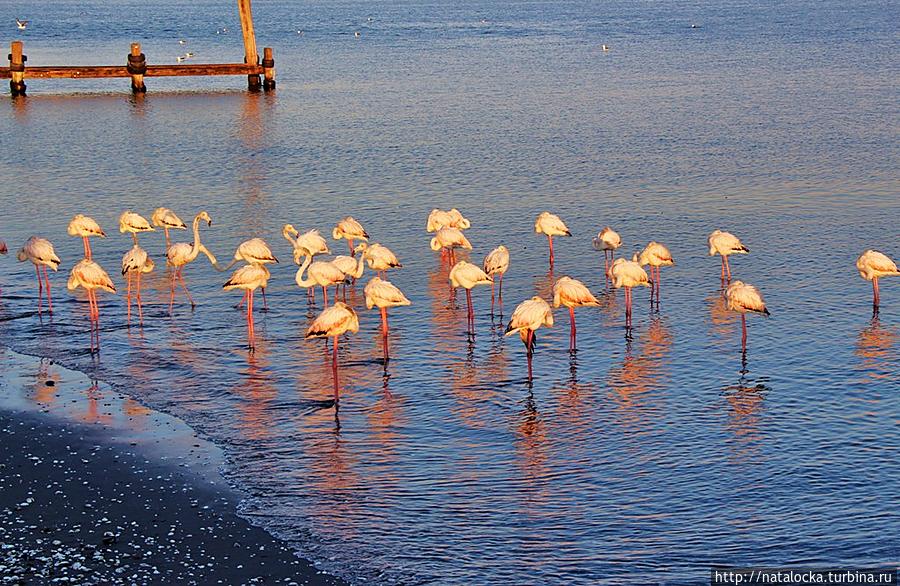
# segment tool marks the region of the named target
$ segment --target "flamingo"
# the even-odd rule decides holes
[[[725,297],[728,309],[734,311],[741,313],[742,331],[742,351],[746,350],[747,331],[746,324],[746,313],[750,312],[759,313],[769,317],[770,314],[760,293],[755,287],[738,280],[730,284],[725,291]]]
[[[667,247],[652,240],[639,254],[639,263],[641,266],[650,265],[650,278],[653,285],[651,289],[651,294],[655,291],[657,302],[659,302],[660,283],[661,279],[660,270],[660,266],[671,266],[675,264],[671,254]]]
[[[435,232],[442,228],[447,227],[457,228],[463,230],[470,228],[471,224],[469,220],[464,217],[458,209],[454,208],[448,211],[437,209],[433,209],[429,215],[426,224],[426,228],[427,232]]]
[[[146,218],[132,211],[127,211],[122,213],[119,219],[119,229],[121,233],[130,233],[133,239],[135,245],[138,243],[136,234],[140,232],[155,231]]]
[[[0,240],[0,254],[5,255],[8,253],[8,249],[6,244],[5,241]]]
[[[576,350],[576,328],[574,311],[574,307],[579,306],[599,306],[600,302],[596,298],[582,282],[571,278],[567,276],[563,276],[557,280],[553,287],[553,307],[557,308],[564,304],[569,309],[570,321],[570,351]]]
[[[510,260],[508,250],[505,246],[500,245],[489,253],[485,258],[483,262],[483,271],[494,279],[496,275],[499,275],[499,281],[498,285],[499,293],[499,302],[502,316],[502,284],[503,276],[508,269]],[[494,281],[492,281],[491,288],[492,301],[491,310],[493,314],[495,300],[494,285]]]
[[[389,248],[378,243],[366,244],[368,243],[361,243],[354,249],[358,252],[362,252],[362,255],[368,264],[370,269],[378,272],[383,279],[387,270],[395,268],[402,268],[402,265],[395,254]]]
[[[183,243],[174,243],[166,251],[167,264],[175,268],[172,274],[170,301],[170,312],[172,311],[175,296],[176,282],[180,281],[183,289],[193,309],[196,306],[187,288],[183,275],[184,266],[194,261],[202,251],[214,266],[218,266],[217,259],[200,243],[199,225],[201,220],[206,221],[208,226],[212,225],[212,220],[206,211],[202,211],[194,217],[192,225],[194,239],[193,244]]]
[[[861,277],[872,282],[873,286],[873,305],[877,310],[880,300],[878,281],[880,277],[900,275],[897,265],[887,256],[880,252],[871,249],[866,251],[856,260],[856,265]]]
[[[546,211],[540,214],[536,219],[534,228],[536,233],[541,234],[546,234],[548,238],[549,248],[549,257],[550,267],[552,270],[554,260],[552,236],[566,236],[570,237],[571,233],[562,220],[557,216]]]
[[[603,251],[605,260],[605,275],[608,280],[610,276],[610,265],[613,260],[615,251],[622,245],[621,236],[610,227],[608,225],[598,233],[597,237],[592,239],[592,245],[595,250]]]
[[[41,279],[41,268],[43,269],[44,281],[46,284],[46,290],[49,314],[53,313],[51,292],[51,288],[47,272],[47,266],[56,272],[61,262],[55,252],[53,246],[49,241],[43,238],[32,236],[25,243],[22,248],[18,251],[17,256],[18,261],[23,262],[27,260],[34,264],[39,288],[39,293],[38,312],[41,313],[41,301],[43,288],[44,286]]]
[[[402,293],[402,291],[390,282],[375,276],[366,285],[364,292],[367,310],[377,306],[381,315],[384,358],[386,363],[389,359],[389,351],[388,338],[389,330],[387,318],[387,307],[407,306],[411,304],[410,300]]]
[[[358,240],[368,241],[369,236],[360,223],[352,217],[348,216],[337,223],[332,232],[333,238],[337,240],[343,238],[347,239],[350,255],[355,256],[353,241]]]
[[[170,229],[187,229],[186,224],[170,209],[164,207],[160,207],[153,211],[151,218],[152,224],[157,227],[162,227],[164,230],[167,250],[171,244],[169,232]]]
[[[718,253],[722,258],[721,281],[726,283],[726,270],[727,272],[727,281],[731,280],[730,268],[727,257],[732,254],[746,254],[750,252],[748,248],[742,244],[738,238],[729,232],[724,232],[717,229],[708,236],[709,256],[713,256]]]
[[[344,255],[338,255],[329,262],[335,266],[345,274],[344,289],[344,297],[346,297],[346,292],[347,278],[350,278],[354,282],[363,275],[365,267],[365,263],[362,256],[358,259]],[[337,295],[337,288],[334,293]]]
[[[294,262],[300,265],[300,258],[307,254],[314,256],[321,254],[330,254],[326,241],[320,234],[318,230],[311,230],[301,235],[291,224],[285,224],[282,230],[283,237],[291,243],[294,252]]]
[[[226,267],[220,269],[217,265],[215,268],[221,272],[228,270],[232,267],[239,261],[244,261],[250,264],[262,266],[262,265],[279,262],[272,252],[267,243],[262,238],[252,238],[241,243],[234,254],[233,259]],[[266,285],[262,285],[261,288],[264,304],[264,311],[267,311]]]
[[[312,255],[306,255],[306,258],[298,270],[295,276],[295,281],[299,287],[308,288],[318,286],[322,287],[325,307],[328,307],[327,287],[331,286],[335,286],[345,281],[347,277],[345,273],[331,262],[316,261],[312,262]],[[303,273],[308,270],[307,278],[304,278]],[[360,259],[360,266],[362,263],[362,259]]]
[[[80,236],[83,240],[84,252],[85,258],[89,259],[93,258],[88,238],[93,236],[106,237],[106,235],[99,225],[94,219],[77,213],[72,219],[68,225],[67,232],[70,236]]]
[[[443,255],[444,250],[449,250],[449,259],[451,263],[455,263],[455,248],[461,248],[471,250],[472,247],[468,240],[458,228],[445,227],[439,229],[431,240],[430,245],[431,249],[435,251],[441,250]]]
[[[478,266],[466,261],[460,261],[451,268],[449,273],[449,277],[452,287],[456,288],[459,287],[466,289],[467,307],[468,311],[467,318],[468,330],[470,334],[474,334],[474,313],[471,295],[471,289],[478,285],[493,284],[493,279],[489,276]]]
[[[253,313],[253,296],[255,289],[260,288],[265,291],[270,274],[267,268],[262,264],[248,264],[237,269],[223,286],[224,290],[229,291],[235,289],[242,289],[247,300],[247,311],[246,315],[249,344],[251,349],[255,347],[255,338]]]
[[[650,286],[648,275],[638,262],[638,255],[634,254],[631,261],[621,258],[615,260],[612,265],[610,271],[615,289],[625,287],[626,313],[626,326],[630,326],[631,322],[632,306],[632,295],[631,288],[637,286]]]
[[[354,310],[346,304],[341,302],[336,302],[333,306],[326,308],[313,322],[309,327],[305,336],[306,339],[328,337],[333,337],[333,348],[332,365],[334,385],[334,403],[336,413],[339,408],[339,402],[338,355],[338,337],[347,332],[355,333],[359,332],[359,324],[358,317]]]
[[[127,318],[130,323],[131,305],[132,275],[136,275],[136,297],[139,315],[139,320],[142,325],[142,312],[141,285],[142,274],[153,272],[155,265],[154,261],[150,259],[146,251],[136,244],[124,254],[121,265],[122,269],[122,275],[126,276],[127,284]]]
[[[532,377],[532,359],[536,337],[535,332],[542,326],[552,327],[554,323],[551,306],[543,299],[537,295],[528,300],[524,301],[517,306],[512,315],[505,331],[505,337],[518,332],[526,348],[529,381]]]
[[[97,263],[89,259],[83,259],[72,268],[67,284],[67,289],[73,291],[80,286],[86,290],[89,303],[89,311],[91,323],[91,352],[99,351],[99,308],[95,291],[99,289],[114,294],[116,293],[116,288],[106,271]]]

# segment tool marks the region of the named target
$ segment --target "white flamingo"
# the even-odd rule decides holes
[[[142,312],[141,283],[143,274],[152,272],[155,267],[154,261],[148,256],[147,252],[138,245],[134,245],[131,249],[124,254],[121,265],[122,269],[122,275],[126,277],[127,283],[127,318],[130,323],[131,309],[131,296],[133,275],[136,275],[136,298],[139,316],[139,320],[141,324],[143,319]]]
[[[132,211],[126,211],[121,214],[119,220],[119,229],[121,233],[130,233],[133,239],[134,245],[138,244],[137,238],[136,234],[140,232],[155,231],[146,218]]]
[[[308,254],[314,256],[321,254],[330,254],[326,241],[320,234],[318,230],[310,230],[301,234],[290,224],[285,224],[282,230],[282,235],[292,245],[294,262],[299,265],[302,257]]]
[[[728,256],[732,254],[746,254],[750,252],[735,235],[717,229],[710,234],[708,238],[709,256],[720,255],[722,259],[721,280],[725,283],[727,274],[727,281],[731,281],[730,267],[728,261]]]
[[[311,255],[306,255],[305,259],[296,273],[295,278],[295,282],[302,288],[311,288],[317,286],[322,288],[324,300],[324,305],[328,307],[327,287],[336,286],[347,279],[347,275],[339,268],[330,262],[317,261],[313,262]],[[304,272],[308,271],[307,276],[304,278]]]
[[[83,259],[72,268],[67,284],[67,289],[71,291],[81,287],[86,290],[89,303],[89,311],[91,323],[91,352],[99,351],[100,344],[99,339],[99,308],[96,295],[97,289],[116,294],[116,288],[106,271],[97,263],[88,259]]]
[[[540,214],[536,219],[534,227],[536,233],[548,235],[549,257],[550,268],[552,269],[554,264],[553,241],[553,236],[564,236],[571,237],[571,233],[565,224],[558,216],[546,211]]]
[[[333,344],[332,365],[334,385],[334,404],[336,412],[339,408],[340,395],[339,390],[338,365],[338,337],[346,333],[357,333],[359,329],[358,316],[351,307],[342,302],[336,302],[333,306],[326,308],[313,322],[309,327],[305,336],[305,339],[329,337],[333,338]]]
[[[17,253],[17,258],[19,262],[29,261],[34,263],[39,290],[38,313],[42,311],[41,302],[44,285],[41,279],[41,268],[43,271],[44,283],[46,283],[46,293],[49,313],[53,314],[51,288],[47,272],[47,266],[56,272],[61,262],[55,252],[53,246],[49,241],[43,238],[31,236]]]
[[[734,311],[741,313],[742,331],[742,350],[746,350],[747,331],[746,324],[746,313],[750,312],[762,314],[766,316],[770,315],[762,296],[758,290],[753,286],[738,280],[730,284],[725,291],[725,297],[728,309]]]
[[[333,229],[332,234],[333,238],[337,240],[343,238],[348,241],[348,246],[351,256],[355,256],[353,241],[358,240],[367,241],[369,236],[360,223],[349,215],[338,222]]]
[[[450,264],[456,264],[454,248],[461,248],[471,250],[472,246],[468,240],[458,228],[445,227],[439,229],[431,240],[430,245],[431,249],[435,251],[442,251],[442,256],[446,250],[448,252]]]
[[[97,236],[103,238],[107,237],[97,222],[92,218],[80,214],[76,214],[69,223],[67,229],[67,233],[71,236],[77,236],[82,238],[85,258],[92,259],[92,253],[89,241],[89,237]]]
[[[642,266],[650,265],[650,278],[652,283],[651,292],[651,296],[655,292],[657,303],[659,302],[660,284],[661,279],[660,266],[671,266],[675,264],[671,254],[667,247],[652,240],[639,254],[639,264]]]
[[[240,261],[259,266],[279,262],[272,252],[268,244],[262,238],[251,238],[241,243],[236,250],[232,260],[226,267],[222,268],[216,266],[215,268],[221,272],[227,271]],[[267,311],[266,287],[264,284],[261,288],[264,304],[264,311]],[[246,292],[241,304],[248,298]]]
[[[498,282],[498,297],[502,317],[502,285],[503,277],[509,266],[510,258],[508,248],[501,245],[489,252],[483,262],[483,269],[485,273],[492,277],[491,292],[491,311],[493,315],[495,300],[494,282]],[[496,278],[499,274],[499,279]]]
[[[638,262],[637,254],[629,261],[623,258],[616,259],[613,263],[610,270],[614,288],[625,287],[626,313],[626,326],[631,326],[632,304],[632,293],[631,289],[636,286],[650,286],[649,278],[646,272]]]
[[[605,262],[605,274],[608,280],[610,276],[610,265],[614,258],[615,250],[622,246],[622,241],[620,235],[610,227],[607,226],[599,232],[597,236],[592,239],[592,245],[594,250],[603,251]]]
[[[469,220],[464,217],[458,209],[454,208],[448,211],[437,209],[433,209],[429,215],[426,224],[426,229],[429,233],[438,231],[442,228],[447,227],[456,228],[462,230],[470,228],[471,224]]]
[[[856,266],[861,277],[872,282],[873,288],[873,307],[878,308],[880,301],[878,279],[882,277],[900,275],[897,265],[887,256],[880,252],[871,249],[866,251],[856,260]]]
[[[355,247],[356,252],[362,252],[362,256],[368,264],[369,268],[379,273],[383,279],[386,275],[386,271],[390,269],[402,268],[402,265],[395,254],[387,247],[378,243],[366,244],[368,243],[361,243]]]
[[[541,326],[552,327],[554,323],[551,306],[543,299],[537,295],[517,305],[512,315],[505,331],[505,337],[517,332],[526,347],[526,353],[529,381],[532,377],[532,359],[536,337],[535,333]]]
[[[478,285],[485,285],[493,283],[493,279],[489,276],[478,266],[466,261],[460,261],[451,268],[448,276],[453,288],[463,287],[466,291],[467,307],[467,318],[468,332],[474,335],[474,313],[471,295],[471,289]]]
[[[387,308],[391,307],[406,306],[411,304],[410,300],[403,294],[401,290],[390,282],[375,276],[366,285],[364,292],[367,310],[377,306],[380,311],[382,323],[383,353],[385,361],[389,360],[389,347],[388,340],[389,330],[387,318]]]
[[[171,229],[187,229],[186,224],[170,209],[163,207],[158,207],[153,213],[151,217],[151,221],[154,226],[163,228],[166,242],[166,250],[171,245],[169,231]]]
[[[212,220],[206,211],[202,211],[193,218],[193,244],[183,243],[172,244],[167,250],[166,256],[168,265],[174,268],[172,274],[170,296],[170,313],[173,307],[175,295],[176,283],[180,282],[192,308],[196,306],[187,288],[183,275],[184,266],[195,260],[202,251],[207,256],[214,267],[218,265],[216,258],[201,244],[199,230],[199,223],[206,220],[208,227],[212,225]]]
[[[553,307],[557,308],[563,305],[568,308],[570,317],[570,351],[576,350],[576,327],[574,311],[574,307],[587,306],[599,306],[600,304],[596,298],[582,282],[567,276],[564,276],[559,278],[553,286]]]
[[[246,319],[249,345],[251,349],[255,347],[255,337],[253,311],[253,296],[255,289],[260,288],[264,290],[267,284],[270,274],[267,268],[262,264],[248,264],[237,269],[223,286],[224,290],[229,291],[235,289],[240,289],[244,291],[244,297],[247,303]]]

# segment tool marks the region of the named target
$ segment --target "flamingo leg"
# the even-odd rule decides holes
[[[90,260],[91,259],[91,255],[90,248],[87,236],[82,236],[83,242],[83,247],[85,258]]]
[[[187,288],[185,280],[183,276],[183,267],[180,267],[177,272],[178,278],[184,291],[187,296],[192,308],[196,306]]]
[[[139,318],[139,322],[142,326],[143,320],[142,310],[141,287],[142,273],[138,271],[137,278],[137,295],[136,295],[138,310]],[[130,310],[130,304],[129,307]]]
[[[872,281],[873,285],[873,292],[874,298],[873,302],[875,307],[878,307],[880,303],[880,299],[878,282],[878,278],[874,277]]]
[[[724,256],[725,262],[725,267],[727,275],[727,279],[729,283],[731,280],[731,276],[730,267],[727,256],[725,258]]]
[[[504,273],[500,273],[498,291],[498,298],[501,308],[501,313],[502,311],[502,287],[503,277]]]
[[[45,283],[46,293],[48,305],[48,310],[51,315],[53,312],[52,299],[51,290],[51,286],[49,280],[47,268],[45,265],[43,269]]]
[[[355,251],[353,245],[353,240],[348,238],[347,241],[351,257],[355,257]]]
[[[132,278],[132,274],[130,271],[126,273],[127,291],[127,320],[130,324],[131,310],[131,298]]]
[[[255,346],[255,339],[253,309],[253,291],[249,289],[247,297],[247,323],[249,346],[252,350]]]
[[[261,290],[264,303],[264,311],[268,311],[267,301],[266,296],[266,292],[265,294],[266,288],[262,286]]]
[[[328,301],[327,290],[325,286],[322,286],[324,302],[324,307],[328,308]]]
[[[626,314],[626,326],[630,325],[631,321],[632,309],[632,296],[631,287],[625,287]]]
[[[532,378],[532,360],[534,345],[534,331],[529,329],[526,336],[526,352],[528,375],[528,379],[531,380]]]
[[[332,361],[334,388],[334,402],[336,413],[339,408],[339,389],[338,366],[338,336],[334,336],[333,344]]]
[[[138,243],[137,239],[136,234],[137,233],[133,232],[131,234],[133,240],[133,244],[136,246]]]
[[[248,296],[248,292],[246,289],[240,301],[235,307],[236,308],[241,308],[247,300]]]
[[[570,350],[574,351],[576,348],[576,328],[574,311],[574,307],[570,305],[569,309],[570,321]]]
[[[472,306],[471,293],[471,289],[466,289],[467,307],[467,324],[468,332],[473,334],[474,324],[474,314]]]
[[[551,268],[553,267],[554,263],[553,243],[552,239],[552,235],[548,235],[549,251],[549,263]]]
[[[741,315],[742,327],[742,350],[746,350],[747,333],[746,322],[746,314],[742,313]]]
[[[383,349],[385,362],[389,361],[389,340],[388,342],[389,332],[386,308],[382,307],[380,310],[382,323]]]
[[[493,316],[494,312],[495,300],[495,285],[493,281],[492,280],[491,287],[491,315]]]
[[[725,255],[721,255],[721,281],[724,282],[725,280],[725,267],[726,259]]]
[[[170,242],[169,229],[167,226],[164,226],[164,230],[166,245],[166,247],[167,251],[170,246]]]
[[[175,297],[176,283],[177,279],[178,267],[172,271],[171,276],[170,301],[170,314],[172,311]]]
[[[43,285],[40,272],[39,266],[35,263],[35,269],[37,281],[39,287],[38,310],[39,314],[41,313],[42,309]]]

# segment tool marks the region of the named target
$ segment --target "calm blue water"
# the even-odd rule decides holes
[[[870,288],[853,269],[856,256],[870,246],[900,258],[896,2],[776,2],[255,2],[258,45],[275,47],[279,90],[271,95],[247,95],[242,78],[149,79],[146,98],[131,98],[127,81],[30,81],[27,100],[0,99],[0,236],[16,249],[31,233],[51,237],[65,265],[53,278],[57,313],[50,319],[35,314],[33,271],[10,256],[0,259],[0,336],[15,350],[53,357],[185,421],[228,451],[228,479],[249,492],[244,512],[337,575],[372,583],[694,583],[707,579],[709,564],[899,565],[900,282],[883,281],[881,314],[873,319]],[[284,262],[273,269],[268,313],[257,316],[258,350],[249,354],[237,295],[220,291],[226,276],[198,260],[184,272],[199,307],[169,310],[165,268],[149,276],[145,327],[127,327],[122,296],[102,296],[102,355],[88,355],[87,303],[64,289],[66,272],[81,256],[81,243],[64,232],[75,212],[96,217],[110,237],[93,243],[95,258],[113,274],[130,241],[115,230],[118,213],[129,207],[147,214],[163,204],[187,218],[204,208],[215,219],[202,241],[222,259],[251,235],[267,238]],[[0,27],[24,41],[29,64],[123,63],[130,41],[141,41],[150,63],[169,62],[189,50],[197,62],[242,60],[234,2],[93,2],[0,2]],[[331,369],[324,342],[301,339],[318,310],[294,284],[289,247],[278,235],[283,223],[326,231],[348,213],[399,255],[405,267],[390,276],[414,304],[391,312],[393,361],[381,365],[377,313],[364,311],[361,282],[347,296],[361,313],[361,331],[341,345],[343,397],[339,428],[329,407]],[[522,343],[502,336],[504,321],[490,315],[487,291],[475,290],[476,339],[465,338],[465,296],[451,297],[446,268],[429,248],[424,221],[430,208],[453,206],[471,218],[475,262],[500,242],[511,248],[512,266],[503,283],[507,310],[535,294],[548,295],[553,279],[566,273],[590,284],[604,306],[578,310],[579,351],[569,355],[567,315],[560,310],[555,328],[539,332],[534,382],[527,382]],[[623,294],[607,291],[589,239],[609,223],[623,235],[627,255],[651,239],[669,244],[678,265],[664,270],[660,311],[651,313],[646,289],[635,293],[634,330],[624,330]],[[740,353],[740,320],[725,311],[718,289],[718,260],[706,256],[705,237],[714,227],[736,232],[753,252],[732,262],[734,275],[761,288],[774,317],[750,320],[749,351]],[[556,274],[547,274],[545,240],[532,233],[533,218],[546,208],[564,217],[575,237],[556,241]],[[141,241],[160,262],[163,236],[152,233]],[[32,20],[26,32],[15,31],[15,17]]]

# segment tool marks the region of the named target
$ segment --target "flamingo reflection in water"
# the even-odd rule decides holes
[[[868,325],[861,330],[858,335],[854,353],[862,362],[862,367],[868,374],[868,378],[875,380],[892,379],[896,374],[892,364],[892,360],[896,361],[896,355],[894,347],[900,337],[896,329],[892,327],[885,327],[881,322],[876,312]]]

